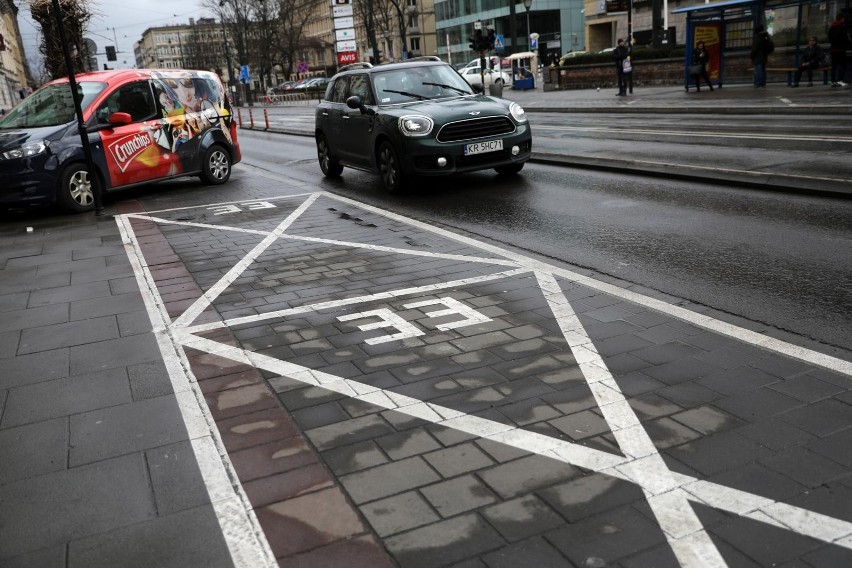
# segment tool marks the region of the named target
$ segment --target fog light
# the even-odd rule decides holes
[[[439,157],[437,160],[437,165],[440,167],[444,167],[446,166],[448,162],[446,158],[444,157]]]
[[[520,150],[519,146],[516,145],[512,147],[511,152],[513,156],[517,156],[520,152]]]

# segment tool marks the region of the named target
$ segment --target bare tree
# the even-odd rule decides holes
[[[69,75],[64,57],[57,19],[53,7],[52,0],[32,0],[30,8],[33,19],[42,27],[42,39],[38,50],[44,58],[45,69],[51,80]],[[87,0],[59,0],[60,10],[62,17],[62,26],[72,58],[73,73],[79,73],[85,71],[89,54],[83,39],[83,34],[93,14],[89,8]]]
[[[215,70],[220,68],[223,60],[225,61],[224,46],[217,42],[211,42],[209,38],[210,28],[208,25],[197,25],[192,26],[187,38],[182,44],[181,49],[183,61],[183,66],[189,69],[210,70]]]
[[[304,36],[304,29],[318,8],[324,4],[325,0],[280,0],[279,8],[280,30],[279,42],[281,54],[282,66],[289,74],[293,70],[300,51],[307,46]]]
[[[275,60],[275,52],[279,42],[279,16],[280,4],[274,0],[249,0],[250,7],[254,18],[248,42],[249,51],[258,70],[262,88],[273,86],[272,71]]]

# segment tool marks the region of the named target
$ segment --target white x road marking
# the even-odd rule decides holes
[[[709,330],[851,376],[852,363],[777,340],[647,297],[477,241],[335,195],[320,192],[307,195],[301,205],[271,232],[161,219],[150,215],[130,214],[117,218],[167,365],[180,375],[180,365],[189,368],[180,347],[188,347],[249,365],[439,425],[452,428],[559,461],[635,483],[641,488],[679,563],[686,568],[727,566],[689,502],[706,505],[852,550],[852,523],[682,474],[670,471],[582,326],[557,281],[559,277],[644,306]],[[525,273],[533,273],[602,413],[624,456],[619,456],[475,416],[208,339],[195,335],[208,330],[333,308],[433,292],[448,288],[512,277]],[[273,242],[282,238],[415,255],[507,266],[505,271],[455,281],[324,302],[218,322],[192,324]],[[131,218],[174,224],[264,235],[258,244],[171,324],[130,224]],[[219,517],[237,566],[274,565],[274,560],[227,458],[200,391],[192,376],[175,386],[188,426],[197,425],[201,415],[210,427],[206,437],[199,434],[193,441],[205,479],[219,488],[210,495],[220,495]],[[494,257],[479,257],[444,254],[285,234],[288,228],[321,197],[332,199],[479,249]],[[222,472],[235,481],[223,489]],[[221,462],[211,459],[212,448],[220,454]]]

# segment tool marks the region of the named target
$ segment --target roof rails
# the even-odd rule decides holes
[[[432,55],[427,55],[425,56],[419,56],[411,58],[405,60],[405,62],[416,61],[444,61],[440,57]]]
[[[361,69],[366,68],[368,69],[373,67],[372,63],[366,62],[357,62],[349,64],[343,66],[338,69],[338,73],[352,69]]]

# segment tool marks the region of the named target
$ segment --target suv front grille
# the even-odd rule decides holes
[[[494,117],[485,117],[449,123],[441,128],[437,136],[438,142],[453,142],[483,138],[511,133],[515,131],[515,125],[508,117],[502,116],[496,116]]]

